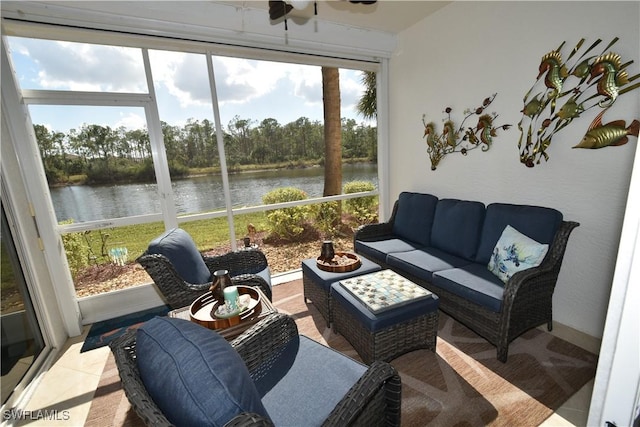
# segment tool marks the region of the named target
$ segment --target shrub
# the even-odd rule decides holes
[[[345,201],[347,211],[351,214],[361,223],[370,223],[375,221],[377,217],[376,200],[376,196],[366,196],[357,198],[349,199]],[[343,193],[348,194],[369,191],[373,191],[375,187],[372,182],[362,181],[353,181],[345,184],[343,188]]]
[[[312,206],[311,210],[315,223],[316,228],[323,233],[327,239],[329,239],[336,234],[338,225],[340,224],[341,216],[340,201],[333,201],[331,202],[326,202],[318,204]]]
[[[61,237],[63,242],[70,271],[74,279],[75,279],[81,270],[88,266],[89,254],[89,249],[85,241],[84,241],[82,233],[77,232],[73,233],[63,234]],[[73,219],[69,220],[63,221],[59,224],[69,224],[73,223]]]
[[[291,238],[300,235],[304,230],[303,226],[307,215],[308,210],[306,206],[298,206],[294,207],[277,209],[266,212],[267,222],[267,226],[271,234],[285,238]],[[302,190],[290,187],[274,189],[263,196],[263,204],[271,204],[303,200],[307,199],[307,194]]]

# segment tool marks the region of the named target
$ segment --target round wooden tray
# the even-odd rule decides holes
[[[212,315],[220,304],[224,304],[224,301],[218,301],[210,291],[197,298],[191,305],[189,309],[190,320],[194,322],[210,329],[223,329],[240,324],[243,320],[259,316],[262,310],[262,305],[260,295],[254,288],[247,286],[237,285],[239,295],[249,294],[256,303],[254,307],[243,312],[236,316],[228,318],[218,318]]]
[[[340,257],[348,259],[348,262],[344,264],[339,264],[334,262],[330,263],[327,263],[319,258],[317,260],[317,267],[320,269],[325,271],[338,273],[354,271],[361,266],[361,261],[358,255],[353,253],[345,252],[335,252],[334,260],[336,257]]]

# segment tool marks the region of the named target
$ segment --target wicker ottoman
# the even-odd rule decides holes
[[[381,266],[361,256],[361,266],[357,269],[353,271],[340,273],[329,272],[319,269],[315,258],[307,259],[302,261],[303,283],[303,288],[305,303],[310,300],[322,315],[327,322],[327,326],[330,326],[332,319],[330,289],[332,283],[341,280],[360,275],[380,270]]]
[[[377,360],[388,361],[411,351],[425,348],[435,351],[438,325],[438,297],[406,279],[400,277],[390,270],[383,271],[363,276],[363,278],[389,273],[408,286],[417,286],[423,295],[400,302],[393,303],[375,312],[357,296],[357,292],[348,289],[340,282],[336,282],[331,285],[332,315],[334,332],[339,333],[352,345],[367,365]],[[356,278],[349,282],[354,282]]]

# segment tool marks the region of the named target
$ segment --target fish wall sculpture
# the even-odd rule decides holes
[[[518,143],[521,162],[529,168],[541,163],[542,159],[549,161],[548,149],[555,135],[591,108],[602,108],[603,110],[590,125],[583,139],[572,148],[598,148],[623,145],[628,141],[629,136],[638,136],[637,120],[633,120],[629,126],[621,119],[602,125],[602,117],[613,105],[620,96],[640,87],[640,82],[632,83],[640,77],[640,73],[629,78],[627,68],[633,61],[623,62],[619,54],[607,51],[620,39],[614,38],[601,52],[593,53],[595,49],[602,43],[601,39],[596,40],[576,58],[586,39],[581,39],[564,60],[562,52],[566,42],[562,42],[558,48],[542,56],[536,80],[523,99],[522,117],[518,125],[521,134]]]
[[[456,152],[466,156],[469,152],[480,147],[483,152],[489,150],[499,129],[507,130],[512,126],[508,124],[496,126],[494,122],[498,116],[495,112],[487,113],[485,111],[493,101],[497,94],[493,94],[489,97],[485,98],[481,106],[464,110],[465,116],[457,129],[451,117],[452,107],[447,107],[444,111],[448,116],[444,120],[442,133],[438,133],[434,121],[427,122],[425,113],[422,118],[424,129],[423,136],[426,140],[427,148],[431,163],[431,170],[435,170],[444,156]],[[477,125],[465,128],[465,123],[471,116],[478,116]]]

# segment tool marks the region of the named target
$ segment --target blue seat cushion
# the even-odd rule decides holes
[[[435,209],[439,199],[433,195],[408,192],[403,192],[399,195],[398,202],[398,206],[392,229],[392,233],[400,238],[418,243],[426,246],[430,245],[431,233]]]
[[[270,269],[271,268],[267,267],[259,271],[256,273],[254,273],[264,279],[269,286],[270,287],[272,287],[271,280],[271,276]]]
[[[455,256],[434,248],[427,247],[417,250],[390,254],[387,259],[389,266],[396,268],[400,271],[406,272],[414,276],[431,282],[433,272],[443,270],[464,266],[470,263],[468,260]]]
[[[179,228],[175,228],[165,232],[150,243],[147,250],[147,254],[158,254],[166,256],[182,279],[188,283],[197,284],[203,284],[211,281],[211,274],[190,235],[185,231]]]
[[[435,214],[431,239],[431,246],[470,261],[474,261],[479,242],[479,239],[485,215],[485,207],[481,202],[469,201],[464,201],[452,199],[442,199],[437,203]]]
[[[330,288],[331,283],[340,280],[380,270],[381,266],[366,258],[360,256],[361,266],[355,270],[347,272],[340,273],[324,271],[317,267],[317,263],[315,258],[307,259],[302,261],[302,271],[304,276],[309,278],[314,283],[323,287],[328,293]]]
[[[141,325],[137,332],[136,341],[137,363],[142,380],[150,396],[169,421],[178,426],[222,426],[242,412],[253,412],[269,418],[256,388],[242,359],[226,340],[217,333],[187,320],[164,317],[157,317]]]
[[[338,282],[331,284],[331,294],[335,305],[340,304],[366,327],[370,331],[374,333],[397,324],[403,323],[437,310],[439,302],[438,297],[434,294],[430,297],[410,302],[395,309],[390,309],[375,314],[370,310],[347,290]]]
[[[474,263],[463,267],[435,272],[432,279],[434,285],[474,303],[484,307],[495,312],[500,312],[504,293],[504,283],[488,270],[485,265]]]
[[[554,209],[534,206],[494,203],[487,207],[476,260],[479,264],[488,264],[490,260],[495,246],[507,225],[509,225],[530,238],[542,244],[551,245],[557,231],[562,223],[563,217],[562,213]]]
[[[422,245],[408,241],[392,236],[386,236],[374,241],[363,241],[359,240],[355,242],[355,246],[356,252],[361,253],[370,258],[377,259],[384,263],[386,262],[387,255],[390,253],[410,251],[421,248]]]
[[[255,383],[264,405],[276,426],[320,426],[351,388],[367,370],[366,366],[330,348],[324,346],[304,336],[299,336],[290,341],[273,365],[269,369],[257,370],[265,372],[263,377],[255,379]]]

